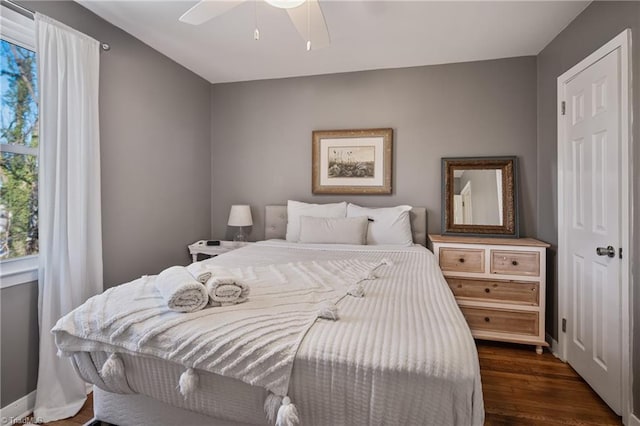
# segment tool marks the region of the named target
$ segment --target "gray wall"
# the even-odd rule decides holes
[[[557,245],[557,147],[557,121],[556,117],[557,99],[557,77],[628,27],[633,34],[632,48],[633,68],[633,93],[635,117],[633,130],[635,171],[633,176],[635,185],[633,226],[635,231],[633,246],[634,256],[632,263],[634,269],[633,273],[637,278],[640,261],[640,190],[638,178],[640,174],[640,121],[637,114],[640,109],[640,85],[637,80],[640,75],[640,2],[593,2],[538,55],[538,186],[537,237],[553,244],[547,300],[548,312],[548,319],[553,325],[553,336],[557,338],[558,332],[558,316],[556,276],[557,266],[554,253]],[[634,357],[633,361],[634,379],[634,407],[636,413],[640,413],[640,326],[640,295],[636,279],[634,296],[635,316]]]
[[[26,5],[111,45],[111,51],[101,54],[100,98],[104,285],[109,287],[146,274],[155,273],[172,264],[187,264],[189,260],[186,245],[196,240],[210,237],[211,161],[209,83],[149,47],[130,35],[113,26],[72,1],[30,1]],[[33,285],[23,285],[1,290],[2,306],[2,407],[34,389],[37,370],[37,343],[37,315]],[[12,317],[17,312],[21,321]]]
[[[429,212],[429,232],[440,232],[440,158],[448,156],[518,155],[520,162],[520,180],[523,235],[536,235],[536,61],[533,56],[500,60],[273,80],[212,85],[211,91],[212,133],[212,229],[214,237],[221,238],[228,234],[225,226],[231,204],[244,203],[252,205],[254,225],[250,240],[263,238],[264,205],[286,203],[287,199],[325,203],[344,199],[367,206],[386,206],[400,204],[426,206]],[[391,126],[394,130],[393,194],[385,196],[315,196],[311,194],[311,134],[313,130],[366,128]]]
[[[1,340],[0,351],[0,369],[2,373],[0,377],[0,402],[2,407],[28,394],[35,389],[37,379],[38,357],[38,323],[37,314],[38,286],[36,282],[7,288],[0,290],[0,336]]]

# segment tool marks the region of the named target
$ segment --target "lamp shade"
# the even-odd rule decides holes
[[[249,226],[253,225],[251,211],[249,205],[232,205],[228,221],[228,226],[237,226],[241,227],[245,226]]]

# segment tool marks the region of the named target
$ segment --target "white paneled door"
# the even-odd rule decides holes
[[[620,107],[621,85],[621,52],[616,49],[581,71],[564,86],[564,137],[559,141],[561,153],[560,170],[563,176],[560,192],[563,198],[562,205],[564,245],[561,258],[566,298],[566,358],[571,365],[592,387],[617,414],[622,413],[622,361],[621,234],[621,114]]]

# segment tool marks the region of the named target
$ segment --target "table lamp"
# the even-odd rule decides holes
[[[249,226],[253,226],[251,211],[249,205],[232,205],[231,208],[228,221],[228,226],[239,227],[239,231],[234,237],[234,241],[241,242],[246,241],[246,236],[243,231],[243,227]]]

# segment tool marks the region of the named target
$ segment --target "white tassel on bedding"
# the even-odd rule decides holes
[[[247,300],[250,290],[248,286],[243,281],[236,277],[231,275],[225,276],[221,276],[213,275],[207,282],[205,286],[209,299],[209,304],[212,306],[228,306],[241,303]]]
[[[179,389],[181,393],[185,399],[191,395],[197,389],[199,382],[199,376],[195,372],[194,368],[189,368],[182,373],[179,379]]]
[[[288,396],[285,396],[282,400],[282,404],[278,410],[276,422],[276,426],[295,426],[299,424],[299,418],[296,406],[293,404]]]
[[[347,293],[347,294],[351,296],[360,298],[364,297],[364,287],[362,284],[358,283],[353,285],[348,288]]]
[[[270,391],[265,400],[264,405],[264,410],[268,420],[269,424],[275,424],[277,418],[277,414],[282,403],[283,397],[277,395],[271,392]]]
[[[205,286],[196,279],[185,267],[179,266],[173,266],[161,272],[157,277],[155,281],[155,285],[165,301],[169,309],[178,312],[194,312],[202,309],[207,305],[209,297]]]
[[[328,319],[329,320],[336,321],[339,319],[337,310],[337,306],[333,303],[329,302],[324,302],[320,307],[318,314],[318,318]]]
[[[120,356],[116,353],[112,353],[107,359],[101,368],[100,373],[101,377],[106,378],[124,378],[124,364]]]

